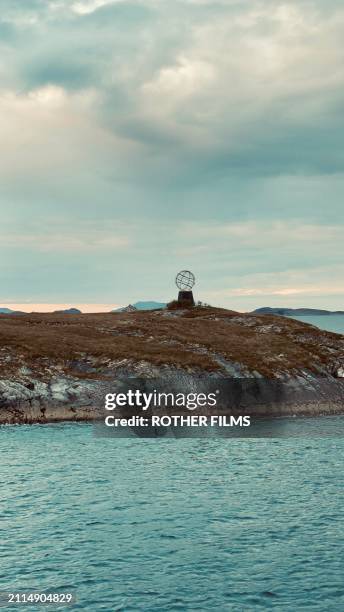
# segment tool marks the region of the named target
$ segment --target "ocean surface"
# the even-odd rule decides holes
[[[0,434],[2,488],[0,502],[1,521],[0,590],[26,589],[76,591],[77,603],[72,609],[92,611],[137,610],[157,611],[184,610],[344,610],[343,566],[343,479],[344,439],[223,440],[99,439],[92,436],[92,426],[84,424],[2,427]],[[29,606],[20,609],[39,609]]]
[[[309,316],[296,316],[292,318],[314,325],[322,329],[333,332],[338,333],[344,334],[344,315],[311,315]]]
[[[302,437],[259,439],[103,439],[94,437],[92,425],[68,424],[0,427],[1,481],[0,508],[0,591],[27,590],[76,592],[77,603],[69,608],[88,612],[205,610],[252,611],[260,610],[301,611],[344,611],[344,539],[343,497],[344,437],[322,437],[324,430],[342,431],[344,416],[314,419],[284,419],[285,426],[298,427]],[[51,608],[26,605],[2,609],[35,610]],[[319,317],[327,326],[330,317]],[[66,605],[50,609],[67,610]]]

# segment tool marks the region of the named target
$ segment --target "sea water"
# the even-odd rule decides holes
[[[2,486],[0,500],[1,523],[0,590],[75,591],[78,603],[72,609],[92,611],[133,610],[161,611],[182,610],[344,610],[343,569],[343,474],[344,440],[325,438],[239,440],[209,439],[99,439],[92,436],[92,426],[85,423],[2,427],[0,431],[1,470]],[[27,606],[19,609],[39,609]]]
[[[325,330],[337,333],[344,334],[344,315],[310,315],[308,316],[297,316],[291,317],[297,320],[305,322]]]

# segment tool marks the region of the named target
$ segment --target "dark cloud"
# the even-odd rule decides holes
[[[58,53],[54,53],[50,58],[46,56],[33,58],[27,65],[22,65],[22,82],[25,83],[27,88],[43,87],[50,84],[58,85],[70,90],[81,89],[93,86],[98,82],[98,69],[95,62],[92,63],[92,58],[89,59],[87,63],[72,57],[58,57]]]

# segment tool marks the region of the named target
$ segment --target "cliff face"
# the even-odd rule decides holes
[[[91,418],[102,408],[105,393],[113,391],[116,382],[129,376],[143,377],[168,376],[176,380],[185,375],[201,377],[249,377],[282,380],[286,390],[284,405],[266,407],[265,414],[279,414],[333,412],[344,411],[344,336],[323,331],[295,320],[269,315],[241,314],[226,310],[210,308],[195,308],[189,311],[128,312],[90,315],[40,314],[16,316],[0,315],[0,422],[44,421]]]

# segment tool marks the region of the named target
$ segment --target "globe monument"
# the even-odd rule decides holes
[[[182,270],[176,275],[175,282],[179,290],[178,297],[178,303],[181,305],[190,306],[194,306],[194,301],[192,289],[195,283],[195,276],[191,271],[187,270]]]

